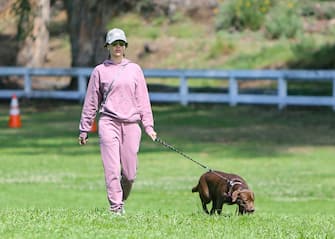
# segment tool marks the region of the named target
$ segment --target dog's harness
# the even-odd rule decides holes
[[[233,191],[233,187],[236,185],[242,185],[242,182],[238,180],[241,180],[237,178],[230,179],[226,177],[225,177],[211,169],[207,172],[211,172],[213,173],[217,176],[227,181],[228,187],[228,194],[231,198]]]
[[[235,185],[242,185],[242,182],[238,181],[233,181],[237,179],[232,179],[234,180],[229,180],[228,183],[230,187],[229,186],[228,195],[231,196],[232,196],[233,188]]]

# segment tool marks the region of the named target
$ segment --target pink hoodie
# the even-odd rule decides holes
[[[110,60],[106,60],[101,64],[95,67],[91,74],[82,111],[79,129],[81,133],[80,136],[85,137],[90,130],[98,109],[101,114],[107,115],[121,122],[137,122],[141,121],[147,134],[152,133],[154,124],[150,101],[146,83],[143,72],[139,65],[131,62],[127,59],[123,59],[120,64],[115,64]]]

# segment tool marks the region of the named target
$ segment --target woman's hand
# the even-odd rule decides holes
[[[87,135],[86,137],[83,137],[79,136],[78,141],[80,145],[84,145],[87,144],[88,140],[88,139]]]
[[[149,135],[152,140],[155,141],[157,137],[157,133],[154,131],[149,134]]]

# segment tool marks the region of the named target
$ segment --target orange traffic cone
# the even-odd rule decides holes
[[[10,107],[10,113],[9,111],[10,116],[9,120],[8,125],[10,128],[19,128],[23,125],[21,125],[21,120],[19,107],[18,100],[15,94],[12,97]]]
[[[94,120],[91,128],[90,132],[97,132],[97,127],[96,120]]]

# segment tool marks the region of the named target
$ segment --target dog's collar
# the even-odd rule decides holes
[[[240,185],[244,184],[239,180],[241,179],[237,178],[230,179],[219,174],[213,170],[210,169],[209,172],[213,172],[215,174],[219,177],[227,181],[228,185],[228,195],[231,196],[233,188],[236,185]]]

